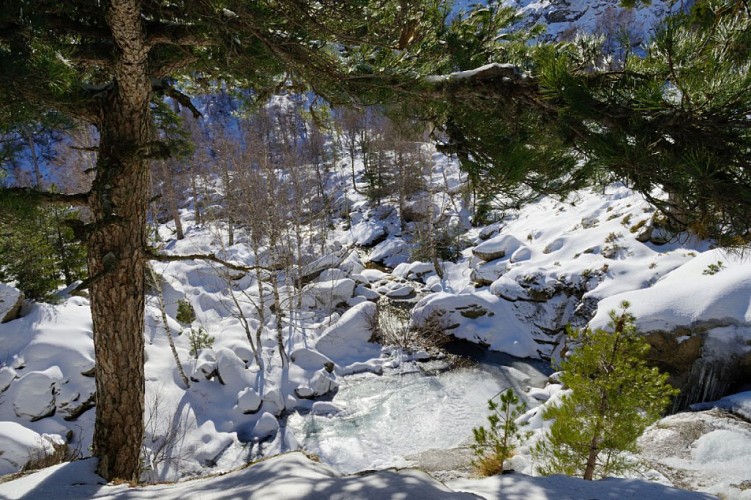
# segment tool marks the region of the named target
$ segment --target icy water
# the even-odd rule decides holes
[[[344,474],[362,470],[406,465],[403,457],[431,449],[447,449],[461,445],[471,439],[473,427],[486,424],[487,400],[512,385],[520,393],[526,386],[542,386],[549,371],[542,363],[529,364],[509,356],[492,354],[476,367],[457,369],[436,375],[424,375],[415,369],[414,365],[386,373],[382,376],[364,375],[345,377],[333,402],[344,410],[335,416],[305,415],[291,415],[286,425],[292,429],[307,451],[319,455],[323,461]]]

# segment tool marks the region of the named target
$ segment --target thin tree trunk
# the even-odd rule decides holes
[[[178,208],[175,190],[172,181],[172,177],[169,171],[167,162],[162,161],[161,166],[165,192],[170,213],[175,223],[176,231],[176,238],[180,240],[184,239],[184,233]]]
[[[183,366],[179,358],[174,341],[171,330],[168,323],[168,317],[165,306],[163,290],[163,281],[161,278],[153,269],[149,268],[151,280],[157,289],[157,296],[162,319],[164,327],[168,340],[172,354],[177,366],[178,372],[186,388],[190,388],[190,383],[188,378],[185,373]]]

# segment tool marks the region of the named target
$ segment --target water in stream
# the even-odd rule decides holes
[[[474,368],[462,368],[434,375],[425,375],[419,371],[386,372],[383,376],[359,375],[344,378],[333,402],[344,410],[335,416],[305,415],[291,415],[287,422],[307,451],[319,455],[323,461],[344,474],[367,469],[407,465],[403,457],[431,449],[446,449],[458,446],[471,440],[472,428],[486,424],[487,400],[512,385],[519,392],[529,385],[542,386],[547,378],[547,368],[541,363],[529,364],[515,358],[495,353]]]

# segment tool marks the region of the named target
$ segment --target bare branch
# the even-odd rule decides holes
[[[230,262],[211,254],[190,254],[186,255],[164,254],[160,253],[155,249],[151,247],[145,249],[146,255],[150,260],[165,262],[190,261],[203,260],[219,264],[230,269],[245,272],[257,271],[276,272],[271,268],[263,266],[251,266]]]

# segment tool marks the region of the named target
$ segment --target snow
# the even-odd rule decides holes
[[[43,458],[45,455],[54,453],[53,444],[60,445],[65,442],[58,436],[45,434],[41,435],[26,427],[14,422],[0,421],[0,475],[18,472],[31,459]]]
[[[692,406],[692,410],[705,410],[713,408],[720,408],[735,413],[748,420],[751,420],[751,391],[747,391],[729,395],[717,401],[713,402],[699,403]]]
[[[618,309],[621,302],[626,301],[631,304],[630,311],[637,317],[637,326],[644,331],[659,330],[671,330],[678,326],[690,325],[703,320],[712,319],[729,321],[735,324],[751,324],[751,263],[748,259],[725,253],[719,250],[711,250],[696,256],[661,279],[648,289],[636,290],[610,296],[600,302],[598,313],[591,322],[591,326],[598,327],[605,324],[608,310]],[[718,262],[723,262],[722,269],[712,275],[709,266]]]
[[[162,500],[196,498],[208,500],[229,498],[290,500],[297,499],[342,499],[363,500],[377,498],[408,499],[449,499],[453,500],[477,498],[515,500],[554,500],[590,498],[611,498],[649,500],[678,499],[708,499],[713,497],[705,494],[682,491],[659,484],[630,479],[610,479],[589,482],[561,476],[534,478],[519,474],[513,474],[478,480],[465,479],[452,481],[445,485],[418,470],[383,471],[369,472],[351,476],[340,476],[328,466],[311,461],[299,453],[290,453],[263,461],[246,468],[218,476],[182,482],[172,485],[143,486],[131,488],[126,485],[107,485],[95,473],[96,461],[92,459],[58,465],[0,485],[0,497],[10,500],[29,498],[89,498],[102,500],[158,498]]]

